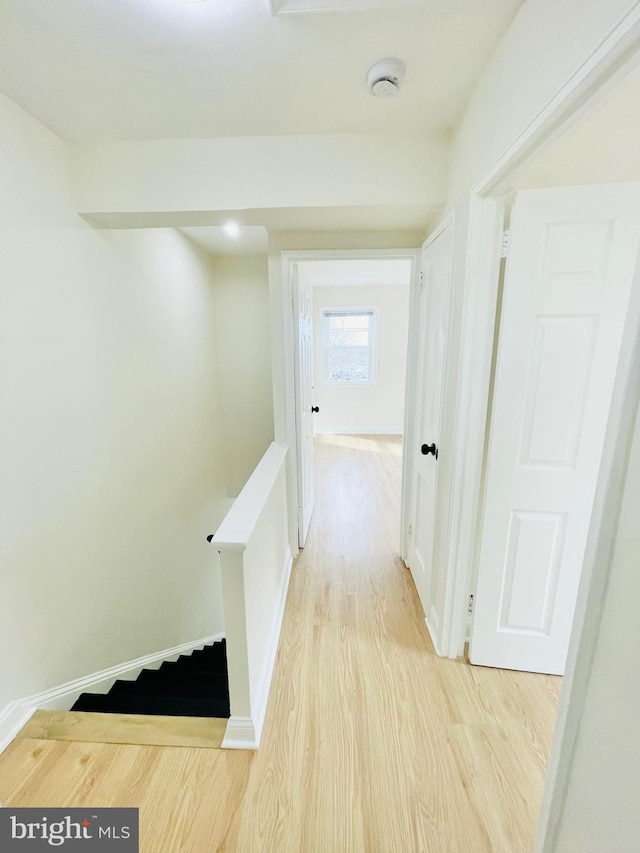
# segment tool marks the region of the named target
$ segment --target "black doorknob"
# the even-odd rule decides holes
[[[311,410],[314,413],[318,413],[319,411],[319,407],[317,406],[313,406],[312,405]]]
[[[430,445],[424,443],[421,447],[421,453],[424,455],[428,455],[432,454],[437,460],[439,451],[434,442]]]

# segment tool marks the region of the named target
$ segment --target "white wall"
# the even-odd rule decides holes
[[[536,0],[524,3],[477,84],[453,138],[448,181],[448,207],[458,204],[468,190],[499,158],[546,105],[556,92],[595,51],[614,26],[637,5],[637,0],[608,0],[604,2],[586,2],[582,0]]]
[[[405,136],[389,135],[324,134],[315,136],[258,137],[225,139],[166,140],[76,144],[71,151],[80,211],[93,213],[224,210],[263,208],[327,207],[368,205],[403,205],[442,204],[445,192],[447,141],[441,138],[412,139]]]
[[[273,413],[269,313],[269,296],[267,254],[242,256],[218,256],[213,259],[213,271],[215,279],[216,327],[216,343],[219,369],[222,438],[227,486],[231,497],[236,497],[273,439]]]
[[[568,777],[564,806],[557,828],[553,850],[559,853],[636,853],[640,836],[640,811],[637,806],[640,771],[640,738],[637,733],[640,708],[640,679],[638,675],[637,655],[640,644],[640,620],[637,615],[640,596],[640,528],[638,524],[638,507],[640,503],[640,420],[637,415],[609,580],[606,589],[587,689]]]
[[[408,327],[409,284],[368,286],[323,286],[313,288],[315,385],[314,399],[320,410],[315,416],[314,425],[317,432],[391,432],[402,433],[403,429]],[[379,311],[377,384],[373,386],[353,387],[322,387],[322,342],[321,309],[329,306],[377,307]]]
[[[174,230],[115,232],[93,230],[76,213],[64,144],[6,98],[0,96],[0,477],[0,709],[8,702],[115,664],[223,629],[216,556],[206,541],[227,502],[220,448],[221,428],[217,367],[213,275],[208,256]]]
[[[515,184],[516,188],[533,188],[563,185],[632,181],[640,179],[640,112],[637,108],[640,98],[640,71],[636,70],[630,77],[622,81],[584,119],[574,126],[518,174]]]

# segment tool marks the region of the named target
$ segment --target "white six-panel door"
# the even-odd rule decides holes
[[[304,548],[314,505],[314,429],[312,413],[314,384],[313,349],[313,293],[311,285],[300,281],[298,274],[298,268],[295,264],[293,271],[292,289],[294,296],[294,314],[296,341],[295,364],[296,398],[296,412],[298,491],[298,530],[299,546]]]
[[[436,501],[440,447],[440,429],[449,340],[449,312],[452,278],[453,254],[453,224],[449,223],[434,240],[424,245],[422,256],[422,281],[418,309],[419,313],[416,382],[413,396],[416,401],[414,436],[416,437],[415,446],[405,448],[405,453],[410,454],[411,488],[407,558],[425,613],[428,627],[436,647],[441,624],[441,615],[444,592],[444,566],[434,565],[434,545],[436,534]]]
[[[627,305],[640,242],[640,184],[618,184],[525,191],[518,195],[513,213],[511,243],[507,262],[490,433],[478,579],[470,653],[471,663],[514,669],[563,674]]]

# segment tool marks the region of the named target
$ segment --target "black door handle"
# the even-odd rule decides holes
[[[319,411],[319,407],[317,406],[312,406],[311,409],[312,413],[318,413]]]
[[[434,442],[430,445],[424,444],[421,447],[421,453],[424,455],[430,455],[430,454],[434,455],[435,459],[439,459],[438,458],[439,451]]]

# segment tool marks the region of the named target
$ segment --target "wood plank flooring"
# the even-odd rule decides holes
[[[220,718],[187,717],[133,714],[121,714],[42,710],[36,712],[19,733],[17,737],[23,739],[49,739],[103,743],[210,748],[220,748],[226,730],[227,720]]]
[[[317,440],[317,499],[308,544],[294,568],[261,748],[257,753],[216,750],[64,742],[31,738],[16,740],[0,758],[0,801],[9,806],[140,806],[143,853],[208,853],[213,850],[246,853],[525,853],[531,851],[560,685],[558,678],[473,667],[462,661],[441,660],[434,655],[412,579],[397,555],[401,449],[397,437],[320,436]]]

